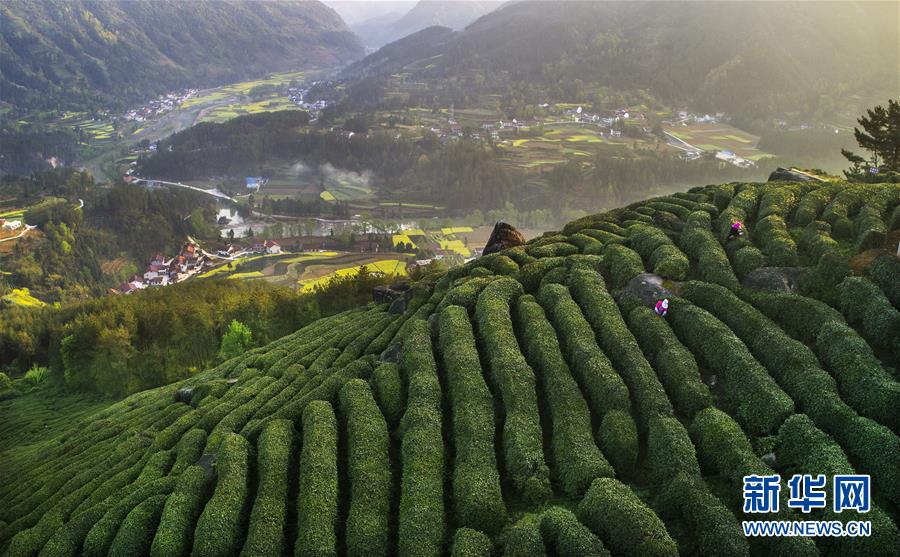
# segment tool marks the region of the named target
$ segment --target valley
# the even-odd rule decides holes
[[[6,557],[782,557],[900,556],[900,59],[897,3],[415,0],[10,0],[0,4],[0,555]]]

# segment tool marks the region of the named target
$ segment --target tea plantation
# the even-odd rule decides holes
[[[404,314],[373,305],[330,317],[184,381],[104,405],[40,390],[0,403],[0,552],[12,556],[387,556],[695,555],[728,556],[897,555],[900,551],[900,384],[900,260],[894,255],[900,236],[900,185],[767,183],[705,186],[578,220],[558,231],[412,285]],[[788,520],[870,520],[872,536],[861,538],[746,538],[739,521],[763,516],[742,514],[742,476],[772,474],[871,474],[874,506],[866,515],[827,508],[805,513],[787,507],[788,487],[783,485],[778,518]],[[668,315],[659,318],[651,308],[655,300],[635,295],[634,276],[655,273],[671,299]],[[728,238],[734,221],[744,222],[744,236]]]

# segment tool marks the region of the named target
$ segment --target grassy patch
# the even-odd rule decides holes
[[[46,305],[44,302],[30,295],[30,292],[28,288],[23,288],[19,289],[14,289],[8,294],[2,297],[2,300],[7,303],[14,305],[26,307],[40,307]]]

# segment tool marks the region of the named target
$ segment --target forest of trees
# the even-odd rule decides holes
[[[202,237],[209,233],[205,218],[188,218],[194,215],[214,212],[208,196],[185,189],[150,190],[139,186],[120,183],[102,188],[96,186],[88,173],[65,168],[35,174],[27,178],[5,177],[0,184],[0,188],[19,206],[30,206],[24,217],[27,223],[38,226],[43,235],[25,237],[16,242],[11,252],[3,256],[3,268],[8,274],[0,275],[0,290],[12,287],[26,287],[39,299],[49,302],[63,302],[100,294],[125,279],[156,252],[171,252],[178,248],[188,234]],[[116,272],[103,273],[104,262],[123,261]],[[78,208],[79,199],[84,201],[84,209]]]
[[[13,378],[20,376],[33,367],[49,367],[52,376],[64,383],[67,388],[116,397],[177,381],[218,362],[223,338],[233,329],[232,322],[236,321],[250,333],[250,339],[240,339],[246,346],[260,346],[290,333],[321,317],[363,305],[370,300],[375,286],[393,281],[396,277],[377,275],[362,269],[356,274],[337,277],[310,293],[299,293],[292,288],[272,286],[268,283],[211,279],[193,280],[167,287],[143,290],[127,296],[105,296],[55,307],[32,308],[0,307],[0,370]]]

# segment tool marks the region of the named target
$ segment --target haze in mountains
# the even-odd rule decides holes
[[[475,77],[506,83],[511,81],[540,85],[581,82],[600,84],[625,89],[647,89],[666,100],[693,103],[697,108],[735,113],[768,113],[813,110],[823,94],[836,99],[857,93],[877,100],[896,94],[898,57],[897,9],[894,3],[813,3],[566,2],[564,10],[555,2],[520,2],[499,7],[448,39],[445,30],[434,30],[434,41],[424,34],[402,40],[352,66],[346,75],[392,73],[404,66],[418,78]]]
[[[357,22],[350,23],[351,28],[368,48],[377,48],[432,26],[442,26],[457,30],[463,29],[478,18],[499,8],[504,3],[499,1],[467,0],[440,0],[436,1],[422,0],[415,3],[407,2],[404,10],[398,13],[399,3],[391,2],[382,3],[389,7],[388,13],[381,13]]]
[[[43,107],[62,108],[143,99],[181,87],[217,84],[276,72],[345,63],[363,54],[359,42],[335,11],[317,1],[246,2],[237,0],[174,2],[139,0],[124,2],[93,2],[82,0],[13,0],[0,4],[0,100],[20,108]]]

